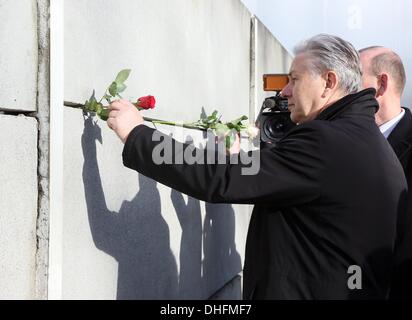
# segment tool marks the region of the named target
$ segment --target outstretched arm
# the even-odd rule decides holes
[[[185,162],[169,164],[156,161],[153,152],[159,143],[159,139],[154,139],[155,134],[159,137],[161,133],[143,125],[143,119],[138,110],[129,102],[125,100],[119,100],[110,105],[111,110],[108,122],[109,127],[114,130],[125,144],[123,155],[124,165],[135,170],[144,175],[172,188],[198,199],[209,202],[225,203],[270,204],[275,203],[280,206],[286,203],[290,205],[304,203],[315,198],[319,197],[321,168],[325,166],[325,160],[319,151],[319,141],[320,131],[313,126],[300,126],[294,130],[275,147],[249,153],[248,158],[258,162],[259,167],[255,174],[249,175],[245,174],[245,170],[249,164],[242,164],[242,157],[238,156],[239,164],[235,164],[227,157],[224,164],[208,163],[208,157],[207,150],[193,150],[194,146],[179,143],[167,135],[163,135],[163,144],[172,146],[167,151],[172,159],[185,159],[185,155],[195,152],[202,155],[206,164]]]

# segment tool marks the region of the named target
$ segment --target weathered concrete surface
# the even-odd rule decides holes
[[[37,15],[36,0],[21,0],[17,1],[9,0],[0,0],[0,103],[0,110],[36,111],[37,80],[38,60],[37,25]]]
[[[80,110],[65,109],[65,116],[64,186],[63,257],[63,299],[208,299],[242,270],[242,261],[250,208],[246,206],[212,205],[190,198],[123,167],[121,156],[123,145],[102,120],[95,124],[89,120],[84,123]],[[241,296],[240,285],[230,291],[232,300]]]
[[[249,206],[211,205],[203,203],[171,190],[123,167],[121,157],[122,145],[103,122],[101,132],[90,124],[82,136],[84,126],[80,110],[65,110],[65,194],[63,254],[63,298],[162,299],[166,298],[199,299],[209,298],[242,270],[243,255],[250,210]],[[229,120],[249,112],[250,14],[238,0],[222,1],[187,1],[183,0],[163,1],[106,1],[103,7],[100,1],[77,1],[65,1],[65,100],[85,101],[94,89],[101,96],[118,71],[124,68],[132,68],[132,74],[127,82],[128,88],[123,96],[133,100],[142,95],[153,94],[157,99],[157,109],[147,112],[148,116],[181,121],[193,121],[199,118],[202,106],[209,112],[219,108],[225,119]],[[94,140],[102,134],[102,144]]]
[[[22,116],[14,116],[0,115],[0,299],[35,299],[35,265],[36,243],[37,190],[37,120]]]
[[[65,100],[84,101],[89,98],[92,90],[96,88],[96,95],[100,97],[120,69],[128,68],[133,69],[123,97],[133,99],[149,94],[156,95],[158,108],[150,112],[150,116],[183,121],[193,121],[199,118],[202,105],[210,114],[215,108],[223,112],[223,119],[231,120],[248,111],[249,81],[250,14],[239,0],[214,1],[160,0],[92,1],[65,1]]]
[[[251,94],[252,114],[255,118],[258,115],[263,103],[264,99],[274,95],[274,92],[267,92],[263,91],[263,74],[287,74],[292,61],[292,56],[287,51],[261,22],[254,16],[253,24],[255,39],[254,38],[255,44],[253,47],[253,64],[252,69],[254,73],[252,76],[252,87]]]
[[[50,122],[50,103],[49,99],[50,95],[50,51],[49,6],[50,4],[49,0],[37,0],[38,42],[39,53],[37,87],[37,112],[36,116],[39,124],[38,154],[39,158],[38,165],[39,193],[39,203],[37,223],[37,244],[36,267],[36,299],[47,299],[48,270],[48,257],[49,235],[49,168]]]
[[[208,204],[188,197],[123,167],[121,155],[123,145],[104,122],[84,121],[80,110],[66,108],[64,116],[64,198],[62,258],[63,299],[202,299],[215,298],[238,299],[242,296],[239,275],[242,270],[246,237],[251,210],[250,206]],[[224,121],[249,113],[250,75],[251,15],[238,0],[215,1],[159,0],[108,1],[87,0],[65,1],[65,101],[84,102],[95,88],[99,99],[118,71],[125,68],[133,69],[127,82],[128,88],[122,97],[132,100],[149,93],[157,97],[157,108],[144,113],[150,117],[186,122],[198,120],[202,107],[209,113],[216,109],[222,113]],[[283,54],[272,38],[265,34],[261,41],[269,41],[265,59],[270,59],[272,54]],[[267,70],[274,64],[259,61],[259,68]],[[196,143],[201,139],[200,133],[192,133]],[[167,127],[158,127],[167,133]]]

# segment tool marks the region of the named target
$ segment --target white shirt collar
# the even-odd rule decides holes
[[[394,118],[387,122],[378,127],[379,128],[381,132],[387,139],[396,126],[403,117],[405,113],[405,111],[402,107],[402,110],[400,114]]]

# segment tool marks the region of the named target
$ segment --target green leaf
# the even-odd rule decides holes
[[[99,111],[98,116],[99,116],[101,120],[106,121],[107,121],[109,116],[110,110],[111,109],[105,108],[101,108]]]
[[[124,91],[127,87],[125,84],[121,83],[119,84],[120,83],[116,83],[117,85],[117,93],[120,93]]]
[[[240,132],[242,128],[241,129],[241,125],[234,125],[231,123],[229,123],[226,125],[230,128],[228,129],[234,130],[238,132]]]
[[[216,122],[217,119],[218,121],[217,117],[218,111],[214,111],[208,118],[207,116],[207,121],[208,123],[212,123]]]
[[[193,125],[198,127],[199,128],[204,129],[208,129],[209,127],[210,126],[199,121],[197,123],[196,121]]]
[[[102,99],[105,99],[110,105],[111,101],[112,96],[107,94],[105,94]]]
[[[90,98],[85,103],[85,110],[91,112],[96,112],[97,107],[98,103],[95,97],[95,90],[93,90],[93,92]]]
[[[214,130],[214,134],[219,137],[224,137],[230,129],[229,129],[227,125],[219,123],[220,124],[216,124]]]
[[[103,108],[103,105],[101,103],[97,103],[96,105],[95,112],[99,115],[101,112]]]
[[[84,109],[82,110],[87,111],[91,111],[89,110],[90,108],[90,103],[87,99],[84,104]]]
[[[209,127],[211,127],[218,123],[220,123],[220,119],[218,117],[217,119],[218,111],[214,111],[212,114],[204,119],[202,119],[202,122]]]
[[[116,77],[115,82],[118,84],[123,84],[125,80],[126,81],[130,74],[131,70],[132,69],[125,69],[121,71],[120,71]]]
[[[209,124],[209,125],[214,123],[216,119],[209,117],[206,119],[206,123]]]
[[[233,145],[235,141],[236,137],[236,133],[232,131],[226,136],[225,141],[227,150],[228,149],[230,149]]]
[[[112,82],[112,83],[109,88],[110,89],[108,89],[111,96],[114,97],[116,96],[117,92],[117,84],[116,82]]]
[[[242,124],[241,122],[248,119],[248,117],[244,115],[243,116],[230,122],[233,126],[241,125]]]

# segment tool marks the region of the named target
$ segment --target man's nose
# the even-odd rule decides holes
[[[282,90],[280,94],[281,96],[285,98],[290,97],[291,93],[290,86],[288,85],[286,85]]]

